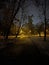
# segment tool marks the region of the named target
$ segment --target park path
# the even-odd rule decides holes
[[[18,43],[19,45],[20,43],[20,47],[23,48],[23,46],[21,46],[21,44],[24,45],[29,45],[36,46],[40,52],[41,53],[43,53],[49,55],[49,41],[44,42],[43,40],[43,36],[42,38],[36,37],[29,37],[21,39],[20,40]],[[16,41],[15,42],[17,43]]]
[[[41,38],[37,37],[27,37],[25,38],[17,38],[19,39],[13,38],[15,39],[11,40],[14,44],[10,44],[12,45],[8,44],[6,48],[8,49],[6,50],[5,51],[5,52],[13,54],[14,53],[18,55],[19,54],[25,49],[28,49],[29,46],[30,49],[33,48],[34,45],[40,52],[41,53],[43,53],[49,55],[49,41],[44,42]],[[1,48],[1,47],[0,46],[0,48]]]
[[[32,37],[32,43],[33,41],[35,45],[36,45],[40,52],[41,53],[47,54],[49,57],[49,37],[47,37],[47,41],[45,41],[44,42],[43,37]]]

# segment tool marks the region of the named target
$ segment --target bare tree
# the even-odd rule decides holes
[[[10,32],[11,25],[16,15],[19,10],[19,8],[20,8],[22,3],[20,3],[24,0],[8,0],[7,4],[6,3],[7,0],[5,0],[5,7],[3,12],[4,16],[2,24],[4,29],[3,32],[4,30],[4,35],[5,39],[8,39],[8,36]],[[3,1],[2,2],[3,4]],[[20,27],[19,26],[19,28],[20,28]]]
[[[41,36],[41,32],[44,32],[44,23],[42,22],[38,23],[40,22],[38,22],[35,27],[36,30],[39,35],[40,38]]]
[[[42,15],[44,15],[44,41],[46,41],[46,0],[35,0],[35,3],[34,3],[38,9],[40,8],[39,12],[40,10],[44,10],[43,11]],[[42,8],[41,9],[41,7],[42,7]]]

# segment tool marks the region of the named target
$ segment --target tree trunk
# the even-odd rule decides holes
[[[45,4],[44,13],[44,20],[45,24],[44,29],[44,41],[46,41],[46,0],[45,0]]]
[[[11,25],[15,17],[15,16],[17,13],[20,7],[20,4],[21,0],[20,0],[18,4],[18,6],[16,10],[15,9],[15,14],[14,12],[15,6],[14,8],[11,16],[12,18],[10,22],[10,25],[9,25],[7,33],[5,38],[8,39],[8,36],[10,32]],[[14,14],[13,15],[13,13],[14,13]]]
[[[39,33],[39,37],[41,37],[41,33]]]

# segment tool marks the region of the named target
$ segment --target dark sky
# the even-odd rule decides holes
[[[43,7],[44,7],[44,2],[45,0],[36,0],[38,2],[38,4],[40,3],[40,6],[39,6],[35,3],[35,0],[25,0],[25,3],[23,3],[23,5],[22,5],[24,10],[23,10],[24,17],[26,15],[26,17],[29,16],[33,15],[32,19],[33,19],[33,23],[35,23],[36,24],[37,22],[44,21],[43,8],[41,7],[41,3],[43,3]],[[47,19],[49,19],[49,0],[46,0],[46,17],[47,17]],[[20,10],[19,10],[18,14],[16,16],[17,18],[20,18],[22,22],[22,9],[20,8]],[[2,19],[2,16],[3,16],[2,10],[0,9],[0,19]],[[24,22],[27,22],[28,21],[28,19],[25,19],[25,21]],[[1,4],[1,2],[0,3]],[[2,1],[2,0],[1,0]],[[4,1],[4,0],[3,1]],[[7,3],[6,3],[7,4]],[[39,11],[40,10],[40,11]]]
[[[33,15],[32,20],[33,18],[33,23],[35,23],[36,25],[37,22],[44,21],[44,16],[43,11],[45,10],[43,10],[45,5],[44,4],[44,0],[38,0],[40,4],[39,6],[36,6],[36,4],[34,0],[26,0],[26,1],[24,5],[24,14],[25,12],[26,16],[31,15],[29,16]],[[49,0],[46,0],[46,16],[48,20],[49,18]],[[21,17],[21,10],[20,10],[18,15],[16,16]],[[43,3],[43,7],[42,9],[41,3]],[[27,19],[24,21],[27,22]]]

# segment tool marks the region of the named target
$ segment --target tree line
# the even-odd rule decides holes
[[[8,39],[8,35],[10,34],[11,24],[12,26],[13,21],[15,18],[15,17],[21,7],[23,10],[23,6],[22,8],[24,2],[27,0],[0,0],[0,8],[1,10],[0,11],[2,12],[3,16],[2,20],[0,20],[0,33],[2,34],[3,31],[3,35],[5,40]],[[38,23],[36,25],[32,24],[31,20],[30,18],[27,25],[28,25],[30,29],[30,31],[31,29],[33,33],[33,30],[37,30],[37,31],[39,34],[40,36],[41,31],[44,31],[44,40],[46,40],[46,30],[47,28],[49,32],[49,22],[45,21],[47,20],[46,17],[46,0],[44,0],[44,3],[43,0],[41,4],[41,0],[32,0],[32,2],[36,2],[34,4],[38,9],[39,7],[39,12],[40,10],[40,6],[42,6],[44,18],[44,22]],[[19,21],[19,26],[16,36],[17,38],[17,34],[18,35],[20,30],[19,30],[21,26],[21,21]],[[34,29],[32,29],[32,28],[33,28]],[[34,31],[34,33],[35,33],[35,32]]]

